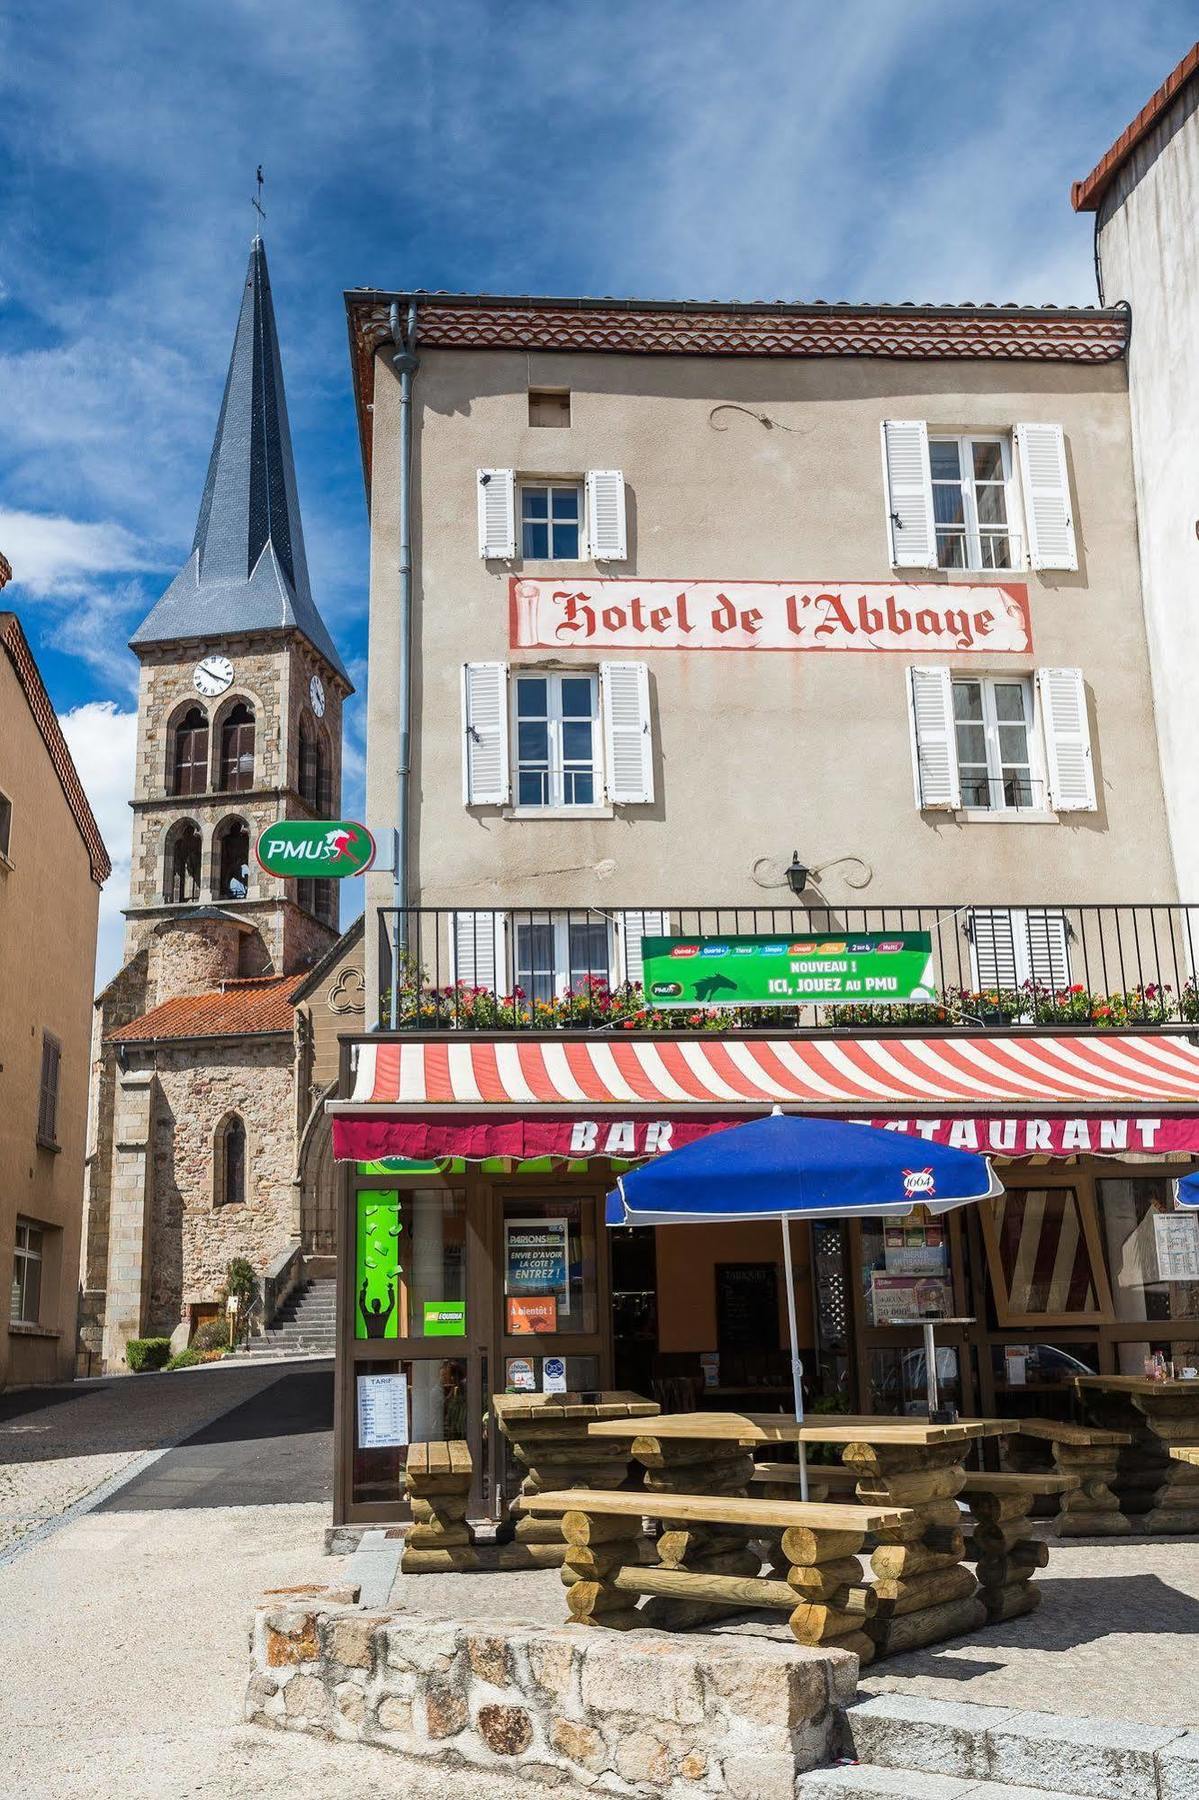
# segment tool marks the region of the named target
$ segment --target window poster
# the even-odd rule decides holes
[[[359,1190],[356,1200],[355,1338],[360,1339],[396,1339],[400,1334],[400,1277],[402,1270],[399,1253],[401,1230],[399,1194],[397,1190]]]
[[[567,1393],[566,1365],[563,1358],[552,1356],[548,1356],[543,1359],[542,1368],[542,1392],[547,1393]]]
[[[536,1375],[534,1363],[531,1359],[523,1357],[515,1357],[506,1359],[505,1374],[507,1392],[536,1392]]]
[[[952,1312],[952,1288],[950,1282],[930,1277],[883,1274],[875,1270],[871,1272],[870,1298],[873,1321],[875,1326],[918,1322],[927,1317],[949,1317]]]
[[[1159,1281],[1199,1281],[1199,1217],[1193,1214],[1178,1212],[1161,1212],[1153,1215]]]
[[[408,1383],[404,1373],[361,1375],[357,1376],[357,1403],[358,1447],[363,1450],[388,1448],[408,1445],[409,1438]]]
[[[506,1302],[507,1330],[510,1335],[543,1334],[552,1334],[558,1329],[557,1306],[556,1296],[552,1295],[509,1295]]]
[[[568,1317],[570,1312],[569,1265],[569,1221],[565,1218],[529,1218],[505,1220],[505,1294],[509,1299],[509,1320],[512,1298],[548,1298],[554,1300],[554,1325],[535,1327],[542,1330],[557,1329],[559,1319]],[[509,1331],[535,1328],[513,1326],[510,1321]]]

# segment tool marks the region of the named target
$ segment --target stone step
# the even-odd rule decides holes
[[[859,1701],[843,1713],[843,1743],[860,1765],[909,1776],[912,1770],[958,1782],[1002,1784],[1028,1792],[1052,1770],[1055,1792],[1076,1796],[1078,1800],[1160,1800],[1159,1762],[1177,1759],[1193,1770],[1199,1751],[1199,1732],[1191,1739],[1179,1728],[944,1701],[887,1692]]]
[[[854,1765],[814,1771],[797,1779],[795,1800],[1084,1800],[1073,1790],[1035,1788],[1007,1783],[956,1778],[934,1773],[865,1765]],[[1099,1796],[1085,1796],[1085,1800],[1101,1800]]]

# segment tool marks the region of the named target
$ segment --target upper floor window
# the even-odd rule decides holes
[[[522,484],[520,489],[522,556],[527,559],[554,560],[577,560],[580,555],[582,512],[582,487],[576,483]]]
[[[252,788],[254,780],[255,746],[255,724],[253,709],[246,702],[238,702],[226,716],[221,727],[219,783],[222,791],[245,791]]]
[[[58,1147],[57,1120],[61,1046],[57,1038],[49,1032],[43,1032],[37,1132],[37,1142],[48,1147]]]
[[[200,707],[192,706],[175,726],[174,738],[172,790],[177,796],[204,793],[208,786],[208,766],[209,732],[207,717]]]
[[[885,420],[882,425],[887,530],[892,564],[896,567],[996,570],[1030,566],[1034,569],[1077,570],[1078,563],[1069,474],[1062,426],[1044,422],[1016,423],[1009,433],[930,434],[926,420]]]
[[[516,805],[523,807],[568,807],[596,805],[598,797],[597,714],[597,677],[591,674],[520,673],[515,677]]]
[[[7,794],[0,792],[0,857],[8,859],[10,854],[11,836],[12,806],[11,800]]]
[[[1043,786],[1034,758],[1032,737],[1033,701],[1031,681],[1023,677],[955,678],[953,684],[955,739],[962,804],[965,808],[1025,809],[1044,805]]]
[[[1080,669],[1042,668],[1034,676],[964,674],[936,666],[909,668],[907,676],[916,801],[921,810],[943,809],[1016,816],[1032,812],[1096,810],[1097,803],[1085,686]]]
[[[31,1221],[17,1217],[16,1226],[10,1316],[14,1322],[37,1324],[40,1317],[40,1299],[43,1256],[43,1229]]]
[[[1010,476],[1010,448],[1005,439],[987,437],[938,437],[928,440],[936,538],[936,561],[940,568],[1009,569],[1013,566],[1007,495]]]

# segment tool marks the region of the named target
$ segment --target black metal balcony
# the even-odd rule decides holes
[[[379,1028],[384,1031],[476,1030],[510,1031],[827,1032],[947,1029],[1199,1031],[1199,907],[1179,903],[1077,905],[1039,902],[1015,906],[981,902],[875,906],[715,906],[440,908],[379,909]],[[662,1009],[649,1006],[640,980],[642,936],[714,938],[751,935],[844,937],[926,931],[931,942],[936,1000],[890,1005],[860,1002]]]

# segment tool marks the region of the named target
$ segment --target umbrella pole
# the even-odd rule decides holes
[[[796,1310],[790,1239],[790,1217],[783,1213],[781,1220],[792,1371],[794,1414],[797,1423],[802,1423],[804,1416],[802,1389],[802,1364],[799,1354]],[[808,1501],[808,1481],[805,1446],[801,1440],[798,1445],[801,1501]]]

